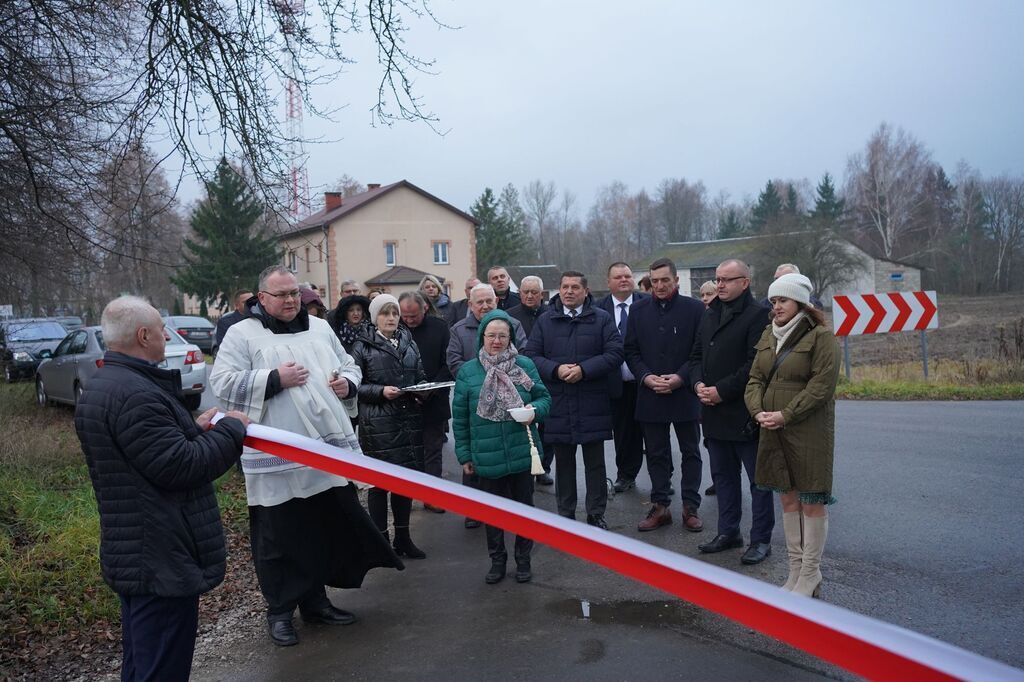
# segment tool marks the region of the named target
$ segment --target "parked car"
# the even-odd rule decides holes
[[[102,364],[106,347],[103,341],[101,327],[95,326],[85,328],[69,333],[49,358],[40,363],[36,376],[36,395],[38,404],[42,406],[54,402],[74,405],[91,377]],[[192,411],[199,408],[207,377],[207,367],[203,353],[196,345],[188,343],[172,330],[166,329],[167,342],[164,361],[160,367],[180,370],[182,379],[182,391],[186,407]]]
[[[80,329],[84,326],[84,320],[79,316],[68,315],[70,316],[59,316],[55,318],[68,332],[74,331]]]
[[[41,361],[50,354],[67,334],[67,330],[55,320],[47,318],[26,318],[0,321],[0,363],[3,367],[4,379],[10,384],[22,378],[32,377]]]
[[[166,326],[175,331],[187,342],[195,344],[205,353],[211,353],[215,337],[215,325],[205,318],[196,316],[169,316],[164,319]]]

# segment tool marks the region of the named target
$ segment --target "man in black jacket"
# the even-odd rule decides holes
[[[234,305],[234,310],[220,317],[217,323],[215,331],[215,341],[213,347],[213,355],[216,355],[217,349],[222,342],[224,336],[229,328],[234,324],[244,319],[245,311],[245,304],[253,295],[249,289],[240,289],[234,293],[232,300]]]
[[[705,309],[700,301],[679,295],[677,269],[671,260],[663,257],[649,266],[654,298],[639,303],[630,317],[625,344],[626,360],[638,384],[635,417],[642,427],[647,449],[647,464],[652,486],[650,511],[637,527],[641,531],[652,531],[671,522],[669,508],[671,501],[672,448],[670,438],[670,427],[676,433],[680,448],[682,515],[685,530],[695,532],[703,531],[703,524],[697,512],[701,501],[700,488],[702,465],[699,449],[699,426],[700,404],[689,386],[688,363]]]
[[[768,310],[758,304],[749,291],[750,269],[743,261],[731,259],[723,262],[716,270],[717,297],[705,311],[690,363],[690,382],[702,404],[702,423],[709,450],[711,471],[718,498],[718,534],[713,540],[698,547],[701,552],[710,553],[741,547],[743,542],[739,527],[742,511],[741,467],[746,470],[752,498],[752,521],[750,546],[740,559],[745,564],[757,564],[771,554],[770,541],[774,523],[773,493],[756,488],[755,481],[758,436],[745,428],[749,418],[743,397],[755,353],[754,347],[768,323]]]
[[[214,408],[194,420],[183,404],[179,371],[160,369],[165,349],[164,325],[158,311],[141,298],[125,296],[108,303],[100,318],[107,351],[101,367],[87,385],[76,408],[75,425],[88,464],[100,515],[100,560],[104,580],[118,594],[121,604],[123,653],[122,680],[149,679],[186,680],[189,676],[197,629],[199,595],[219,585],[225,574],[225,541],[212,482],[230,469],[240,456],[249,419],[242,413],[230,412],[213,427]]]
[[[603,529],[608,529],[604,517],[608,495],[604,454],[604,441],[612,437],[611,409],[608,394],[608,375],[619,371],[623,359],[622,340],[609,314],[593,306],[584,274],[577,271],[562,272],[559,294],[536,323],[527,344],[525,354],[533,360],[552,397],[552,407],[545,425],[544,442],[554,444],[556,469],[556,492],[558,511],[563,517],[574,518],[577,502],[576,469],[576,449],[581,446],[585,471],[587,523]]]
[[[426,315],[428,304],[420,292],[410,291],[401,294],[398,299],[403,323],[411,330],[413,340],[419,349],[421,361],[428,382],[449,382],[453,378],[446,364],[446,352],[450,338],[450,331],[447,324],[440,318]],[[423,467],[424,472],[437,477],[442,477],[442,451],[451,415],[448,387],[430,393],[423,401],[422,412],[424,456]],[[445,513],[443,508],[425,504],[425,508],[436,513]]]
[[[495,265],[490,268],[487,273],[488,281],[494,289],[497,300],[497,308],[506,311],[520,304],[521,300],[518,294],[512,291],[510,287],[511,280],[506,268],[502,266]]]
[[[508,314],[519,321],[527,338],[528,338],[536,321],[543,312],[547,310],[548,306],[543,300],[543,281],[537,276],[529,275],[522,279],[519,290],[520,304],[507,310]]]
[[[623,492],[634,487],[636,478],[643,463],[644,451],[644,442],[642,430],[635,418],[637,402],[637,380],[624,361],[617,376],[614,372],[610,377],[609,386],[612,410],[616,468],[615,492]],[[625,342],[628,321],[634,304],[650,297],[646,294],[635,290],[635,284],[631,268],[625,262],[617,262],[608,267],[609,295],[598,301],[596,305],[611,315],[621,336]]]
[[[454,301],[445,309],[445,320],[450,328],[466,317],[469,311],[470,293],[473,288],[481,282],[477,277],[471,277],[466,281],[464,291],[466,296],[463,300]]]

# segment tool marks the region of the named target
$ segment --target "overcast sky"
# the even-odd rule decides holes
[[[962,158],[985,174],[1024,173],[1024,2],[1019,0],[919,1],[632,2],[433,0],[435,14],[459,30],[441,30],[423,21],[409,35],[410,47],[421,56],[436,59],[435,76],[420,76],[416,87],[427,108],[439,115],[443,138],[421,123],[372,128],[369,110],[375,101],[377,69],[370,52],[336,81],[312,94],[325,107],[347,105],[331,124],[306,118],[306,135],[337,141],[309,146],[309,178],[315,194],[345,172],[364,183],[407,179],[461,208],[467,208],[487,185],[497,190],[510,181],[520,188],[533,179],[549,180],[578,194],[580,216],[584,216],[598,188],[615,180],[651,191],[666,176],[704,181],[711,196],[725,189],[736,199],[756,195],[768,178],[817,179],[827,170],[842,181],[849,154],[859,151],[882,120],[906,129],[923,142],[950,174]]]

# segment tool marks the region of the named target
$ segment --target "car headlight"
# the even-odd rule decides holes
[[[15,362],[30,362],[34,359],[30,353],[22,351],[17,351],[13,353],[13,358]]]

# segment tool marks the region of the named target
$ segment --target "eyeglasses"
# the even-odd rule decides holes
[[[716,277],[713,281],[718,284],[722,284],[741,279],[747,279],[747,276],[738,276],[734,277]]]
[[[491,334],[487,333],[483,335],[485,339],[490,341],[493,340],[502,340],[502,341],[511,339],[509,335],[501,334]]]
[[[301,292],[297,290],[286,292],[276,293],[265,291],[261,292],[277,299],[299,299],[301,296]]]

